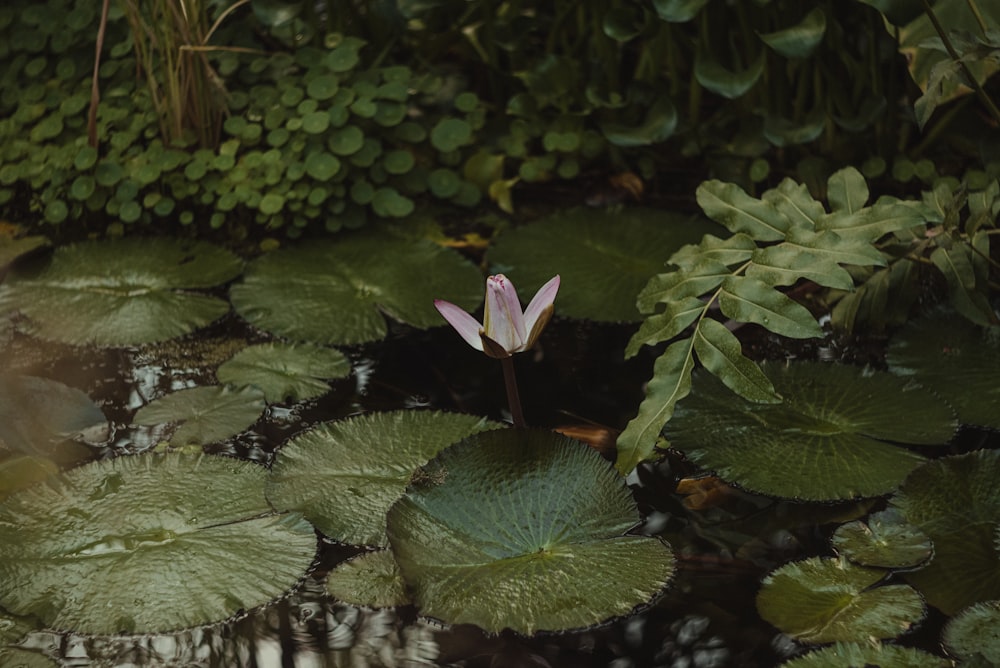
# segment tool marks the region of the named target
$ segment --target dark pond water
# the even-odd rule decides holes
[[[674,667],[773,666],[802,651],[756,615],[754,599],[760,578],[773,567],[795,557],[830,553],[827,543],[834,524],[868,510],[867,504],[800,505],[784,503],[709,484],[700,496],[678,494],[678,481],[696,474],[685,462],[671,456],[656,464],[644,464],[630,480],[644,518],[639,531],[665,536],[677,554],[680,568],[670,589],[646,611],[594,630],[526,639],[514,636],[488,637],[473,627],[443,628],[419,619],[413,610],[383,611],[359,610],[325,596],[322,577],[334,564],[358,552],[356,548],[324,543],[315,570],[284,600],[226,623],[171,635],[112,638],[94,638],[44,632],[34,633],[27,643],[69,666],[361,667],[366,666],[669,666]],[[429,407],[504,418],[506,402],[500,365],[465,346],[447,326],[424,332],[394,325],[384,343],[345,349],[354,364],[351,378],[331,383],[331,391],[319,400],[291,405],[272,405],[253,428],[208,450],[269,463],[283,441],[320,422],[374,410]],[[104,458],[147,450],[165,435],[161,431],[129,427],[134,412],[153,399],[185,387],[215,383],[214,368],[244,346],[268,339],[232,315],[196,335],[158,346],[106,351],[60,347],[17,336],[6,346],[5,368],[55,379],[88,392],[113,424],[109,445],[94,450],[93,457]],[[640,401],[652,358],[646,354],[624,363],[621,354],[633,328],[555,320],[543,336],[537,349],[516,358],[526,417],[533,426],[573,426],[592,433],[623,427]],[[751,331],[741,333],[759,356],[821,355],[868,361],[882,353],[878,342],[852,348],[828,342],[793,352]],[[909,641],[935,652],[941,620],[932,615]]]

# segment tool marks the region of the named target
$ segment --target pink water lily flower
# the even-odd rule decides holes
[[[538,290],[524,312],[513,284],[502,273],[487,278],[487,290],[483,324],[479,323],[474,317],[457,306],[444,300],[435,300],[434,305],[444,318],[463,338],[470,345],[491,357],[503,359],[528,349],[532,346],[551,317],[554,309],[553,304],[561,280],[557,274]]]

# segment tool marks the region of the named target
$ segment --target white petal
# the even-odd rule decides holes
[[[552,306],[560,285],[560,276],[556,275],[541,287],[532,299],[524,313],[525,327],[528,332],[532,333],[540,316]],[[534,336],[537,337],[538,332],[534,332]]]
[[[501,273],[487,278],[487,292],[484,321],[484,329],[487,336],[501,345],[509,352],[520,350],[523,346],[525,339],[525,329],[524,316],[513,284]]]
[[[483,327],[474,317],[456,305],[443,300],[435,300],[434,304],[438,311],[445,319],[462,337],[469,345],[478,350],[483,351],[483,345],[480,337]]]

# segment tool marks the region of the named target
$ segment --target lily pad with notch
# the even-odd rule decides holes
[[[231,288],[231,298],[237,312],[252,325],[288,339],[327,345],[362,343],[382,339],[388,331],[383,314],[418,328],[429,328],[443,323],[433,306],[433,299],[445,299],[472,311],[482,300],[483,289],[482,274],[474,265],[455,252],[422,239],[409,239],[383,232],[367,230],[333,241],[321,241],[268,253],[250,264],[242,281]]]
[[[684,245],[698,242],[705,233],[718,232],[720,228],[710,221],[648,208],[634,207],[617,210],[580,208],[558,213],[504,233],[488,251],[487,258],[493,269],[504,273],[528,295],[538,289],[555,274],[561,275],[562,282],[558,303],[558,313],[569,317],[609,322],[636,322],[642,317],[635,305],[637,295],[651,278],[662,271],[665,260]]]
[[[906,575],[907,580],[922,593],[930,604],[951,615],[970,605],[982,601],[1000,599],[1000,549],[996,543],[1000,515],[1000,450],[978,450],[966,454],[941,458],[924,464],[909,475],[899,491],[891,500],[891,506],[899,510],[907,521],[921,529],[934,543],[935,557],[926,567]]]
[[[933,554],[933,545],[928,536],[915,526],[907,522],[897,510],[891,509],[871,514],[866,523],[859,520],[839,526],[833,534],[832,546],[842,555],[853,562],[865,566],[896,569],[909,569],[918,567],[930,560]]]
[[[337,565],[330,573],[326,581],[326,591],[333,597],[350,605],[378,608],[398,607],[411,604],[406,592],[406,587],[392,552],[388,550],[374,550],[362,553]]]
[[[88,241],[57,248],[46,266],[38,272],[16,268],[0,290],[0,311],[18,311],[25,316],[24,330],[31,335],[72,345],[125,346],[161,341],[187,334],[216,320],[229,311],[229,304],[220,298],[191,291],[214,287],[237,277],[242,269],[242,261],[231,253],[210,243],[162,238],[129,238],[110,241]]]
[[[423,468],[420,476],[388,513],[387,528],[389,540],[410,595],[421,614],[449,624],[473,623],[491,634],[508,628],[525,636],[540,631],[560,631],[588,627],[634,612],[662,593],[672,579],[675,563],[670,547],[658,538],[628,534],[640,519],[636,505],[625,482],[608,462],[587,445],[553,432],[539,430],[507,429],[477,434],[445,450]],[[614,573],[608,573],[608,564],[615,564]]]
[[[875,585],[886,576],[884,570],[858,566],[842,559],[815,557],[783,565],[765,577],[757,597],[757,609],[763,619],[797,640],[813,644],[895,638],[905,633],[922,620],[926,612],[923,600],[917,591],[906,585]]]
[[[53,481],[19,491],[0,503],[0,605],[18,615],[35,615],[51,628],[89,634],[146,633],[163,632],[224,620],[240,612],[267,604],[292,588],[312,565],[317,546],[315,531],[299,514],[276,514],[263,496],[266,470],[255,463],[223,457],[145,454],[95,462],[66,472]]]
[[[879,496],[894,491],[910,471],[925,461],[923,456],[899,444],[946,445],[957,427],[951,408],[925,389],[887,373],[843,365],[807,362],[783,365],[768,364],[761,367],[783,401],[775,404],[753,403],[736,396],[715,377],[703,372],[694,374],[691,394],[682,401],[663,431],[671,446],[699,465],[716,473],[721,479],[754,492],[777,497],[815,501],[828,501]]]
[[[878,666],[882,668],[947,668],[953,665],[948,659],[914,648],[868,641],[862,642],[836,643],[830,646],[814,651],[781,664],[781,668],[855,668],[859,666]]]
[[[1000,666],[1000,599],[975,604],[963,610],[949,621],[944,630],[942,639],[949,652],[961,660],[963,665],[980,665],[977,660],[983,665]]]
[[[267,489],[268,497],[276,508],[299,511],[329,538],[344,543],[362,545],[389,546],[385,531],[387,513],[423,465],[445,448],[474,433],[503,426],[477,416],[433,411],[401,410],[366,414],[323,424],[294,437],[279,449],[272,467]]]
[[[220,441],[235,435],[253,425],[266,408],[263,393],[255,387],[201,386],[177,391],[154,400],[137,411],[133,418],[133,425],[153,426],[171,423],[179,423],[170,438],[171,446],[180,447],[192,444],[203,445]]]
[[[296,401],[311,399],[325,394],[330,388],[325,379],[343,378],[350,374],[351,367],[350,362],[344,354],[337,350],[313,345],[308,343],[290,344],[271,342],[247,347],[219,366],[216,376],[221,383],[236,386],[253,386],[262,391],[266,400],[273,403],[289,399]]]

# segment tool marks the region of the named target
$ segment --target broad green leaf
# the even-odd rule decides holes
[[[856,521],[838,526],[832,538],[832,545],[838,553],[853,562],[865,566],[892,569],[917,567],[930,560],[933,554],[933,545],[927,535],[918,528],[904,520],[897,510],[886,510],[871,515],[866,522]]]
[[[806,338],[822,336],[822,329],[807,309],[767,284],[752,278],[732,276],[723,280],[718,299],[721,310],[728,317],[738,321],[758,324],[780,335],[795,338]]]
[[[751,262],[744,275],[773,286],[784,286],[791,285],[804,278],[826,287],[847,290],[853,289],[854,281],[850,274],[835,262],[826,257],[785,244],[779,244],[762,248],[753,253]]]
[[[982,328],[947,311],[943,311],[910,321],[890,342],[886,358],[890,370],[895,374],[912,379],[936,393],[955,408],[960,422],[1000,430],[1000,384],[996,383],[1000,375],[1000,328]]]
[[[862,642],[872,639],[891,639],[904,634],[923,619],[926,611],[920,595],[907,585],[875,585],[886,576],[883,570],[856,566],[844,560],[814,557],[782,566],[765,577],[757,597],[757,609],[763,619],[799,641],[816,644],[851,641]]]
[[[821,7],[816,7],[811,11],[796,25],[775,32],[760,34],[760,38],[770,47],[786,58],[805,58],[811,56],[824,37],[826,26],[826,16]]]
[[[930,254],[930,259],[944,276],[949,288],[951,304],[962,316],[979,325],[992,325],[999,322],[986,296],[987,290],[978,288],[974,269],[970,257],[970,252],[965,244],[956,244],[949,248],[939,246]]]
[[[563,279],[555,306],[557,314],[600,321],[636,321],[641,317],[636,307],[636,296],[648,282],[664,270],[666,259],[684,244],[696,241],[706,232],[719,230],[716,225],[703,219],[677,215],[650,208],[631,207],[620,210],[602,210],[590,208],[570,209],[509,230],[500,235],[487,253],[487,260],[495,272],[505,273],[518,288],[518,294],[527,299],[556,273]]]
[[[672,343],[654,363],[653,376],[647,385],[645,397],[639,406],[638,413],[628,424],[617,440],[617,453],[616,466],[621,475],[629,475],[642,460],[652,457],[661,430],[673,414],[677,402],[687,396],[691,388],[691,374],[694,367],[693,338]]]
[[[662,20],[679,23],[691,21],[710,0],[653,0],[653,5],[658,15]]]
[[[928,462],[911,473],[896,496],[891,499],[891,506],[897,508],[910,523],[918,527],[932,539],[935,553],[929,565],[905,576],[926,598],[928,602],[950,616],[975,603],[1000,599],[1000,552],[995,545],[997,526],[1000,521],[1000,450],[977,450],[967,454],[947,457]]]
[[[349,344],[382,339],[387,330],[383,313],[414,326],[424,328],[445,324],[433,306],[433,299],[444,299],[472,311],[482,299],[483,287],[482,275],[476,267],[453,251],[423,240],[407,239],[374,228],[349,236],[339,235],[336,241],[320,241],[268,253],[251,263],[242,282],[233,286],[230,295],[236,311],[251,324],[289,339],[320,344]]]
[[[625,358],[632,358],[643,345],[654,345],[660,342],[668,340],[679,334],[696,320],[706,310],[707,304],[698,298],[692,297],[687,297],[680,300],[667,302],[666,307],[663,312],[652,315],[645,319],[636,333],[629,342],[625,351]]]
[[[101,410],[84,392],[50,379],[14,374],[0,374],[0,451],[6,450],[56,459],[67,463],[87,453],[86,448],[69,444],[70,440],[98,443],[107,440],[109,427],[106,417]]]
[[[682,247],[670,257],[669,263],[683,270],[690,270],[705,260],[711,260],[730,267],[747,261],[757,246],[751,237],[743,233],[737,233],[723,240],[707,233],[697,245],[689,244]]]
[[[859,1],[872,7],[882,13],[891,24],[901,27],[906,25],[923,14],[925,8],[920,0],[859,0]]]
[[[767,115],[764,120],[763,135],[771,144],[778,147],[791,146],[806,144],[815,140],[822,134],[828,121],[825,106],[819,106],[801,118],[795,119],[788,119],[773,113]]]
[[[53,481],[17,492],[0,504],[0,605],[14,613],[36,615],[50,627],[88,634],[151,633],[213,623],[270,602],[296,585],[313,561],[317,545],[313,528],[298,515],[275,514],[263,496],[266,469],[256,464],[225,457],[144,454],[99,461],[66,472]]]
[[[926,224],[926,219],[922,214],[921,210],[904,204],[878,203],[848,214],[846,210],[838,211],[817,221],[816,229],[821,232],[828,230],[836,231],[839,237],[848,241],[873,243],[888,234],[911,229]]]
[[[298,401],[319,397],[329,391],[330,387],[325,379],[346,377],[351,371],[350,361],[340,351],[307,344],[287,344],[272,342],[247,347],[219,366],[216,374],[220,383],[237,386],[254,386],[262,392],[266,401],[274,403],[287,400]]]
[[[733,273],[724,265],[710,259],[688,269],[654,275],[638,295],[636,303],[639,310],[644,313],[653,311],[658,303],[669,303],[691,297],[697,297],[717,289],[727,277]]]
[[[841,236],[840,231],[826,230],[815,232],[799,229],[794,229],[789,231],[785,244],[789,247],[793,248],[797,247],[807,252],[824,257],[836,263],[863,266],[884,266],[886,261],[881,252],[870,243]]]
[[[706,89],[728,99],[734,99],[742,96],[754,86],[763,74],[766,62],[766,55],[764,49],[760,52],[753,62],[745,69],[737,71],[729,70],[704,50],[700,50],[695,59],[694,74],[699,84]]]
[[[583,628],[634,612],[662,592],[674,574],[674,559],[667,545],[655,538],[626,534],[640,517],[626,483],[596,451],[581,443],[547,430],[506,429],[478,434],[446,450],[424,467],[421,476],[388,513],[387,528],[392,550],[419,613],[451,624],[471,623],[492,634],[508,628],[522,634]],[[607,577],[606,564],[615,564],[615,577]]]
[[[695,351],[704,367],[722,381],[728,388],[750,401],[768,403],[781,403],[781,398],[777,396],[771,383],[757,365],[742,354],[742,347],[738,339],[724,325],[713,319],[705,318],[700,321],[693,335]]]
[[[651,104],[642,123],[636,126],[629,126],[618,123],[605,123],[601,125],[601,132],[608,141],[615,146],[626,148],[654,145],[665,141],[673,135],[678,121],[678,114],[673,102],[668,96],[663,95]]]
[[[772,204],[751,197],[736,184],[713,180],[701,183],[696,192],[697,202],[708,217],[721,224],[734,233],[744,232],[754,239],[761,241],[781,241],[791,226],[789,219]]]
[[[950,654],[960,659],[964,663],[974,663],[975,659],[985,660],[991,665],[1000,665],[1000,603],[1000,599],[975,604],[963,610],[948,622],[944,630],[942,639]]]
[[[803,655],[781,664],[780,668],[854,668],[858,666],[878,666],[882,668],[951,668],[952,662],[947,659],[918,649],[896,645],[866,641],[854,643],[838,643]]]
[[[253,425],[264,411],[265,404],[262,392],[254,387],[233,388],[226,386],[202,386],[177,391],[154,400],[137,411],[133,419],[133,424],[151,426],[178,423],[170,438],[170,445],[178,447],[192,444],[203,445],[217,442],[238,434]]]
[[[208,243],[158,238],[127,238],[111,241],[81,242],[56,249],[49,264],[40,272],[31,274],[14,272],[0,288],[0,311],[19,310],[27,319],[25,329],[34,336],[77,345],[123,346],[159,341],[187,334],[223,316],[230,309],[226,302],[215,297],[194,293],[186,290],[213,287],[237,277],[243,265],[234,254]]]
[[[438,412],[401,410],[391,412],[366,414],[339,421],[325,423],[294,437],[279,450],[271,471],[267,489],[268,498],[276,508],[299,511],[329,538],[343,543],[386,546],[385,519],[387,511],[414,479],[419,468],[444,448],[472,434],[501,426],[476,416]]]
[[[870,195],[865,178],[858,170],[852,167],[847,167],[837,171],[830,176],[827,183],[827,197],[833,212],[843,212],[849,214],[857,213],[865,207]]]
[[[326,581],[326,590],[329,595],[350,605],[378,608],[397,607],[411,604],[397,563],[391,550],[375,550],[362,553],[337,565],[329,574]]]
[[[911,470],[925,460],[918,454],[896,445],[902,443],[945,445],[956,428],[950,408],[927,391],[885,373],[841,365],[803,362],[786,365],[765,365],[762,369],[783,401],[779,404],[753,403],[736,396],[717,379],[705,372],[695,373],[689,396],[679,404],[663,432],[671,447],[681,451],[696,464],[745,489],[770,496],[818,501],[873,497],[893,491]]]
[[[821,203],[813,199],[806,185],[797,183],[789,178],[785,178],[778,186],[763,193],[762,200],[771,204],[790,221],[793,227],[798,227],[808,230],[813,230],[818,220],[827,213]]]

